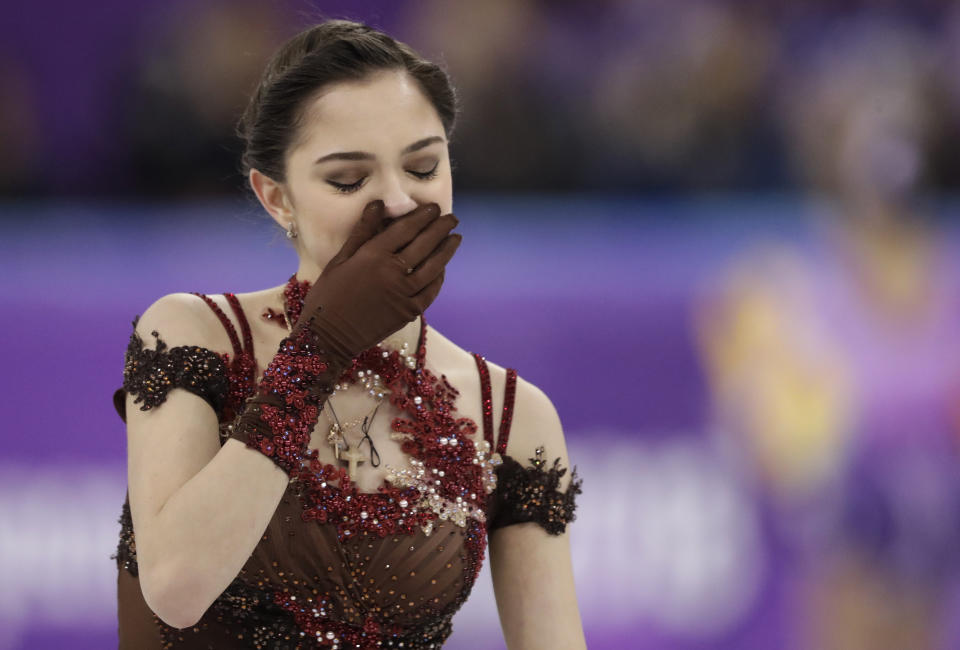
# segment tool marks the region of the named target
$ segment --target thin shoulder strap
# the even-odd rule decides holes
[[[239,356],[242,352],[241,345],[235,329],[227,316],[213,300],[208,296],[202,293],[192,292],[192,293],[203,300],[217,316],[223,325],[230,339],[234,352],[235,356]]]
[[[506,371],[506,383],[504,403],[497,441],[493,440],[493,415],[492,392],[488,366],[483,356],[478,353],[473,353],[480,375],[484,438],[497,453],[503,454],[506,450],[512,419],[515,396],[517,374],[515,370],[509,367]]]
[[[489,370],[484,358],[478,353],[473,353],[478,369],[480,377],[481,393],[481,400],[483,423],[483,430],[484,438],[490,445],[491,450],[494,448],[492,416],[492,406],[491,387],[489,374]]]
[[[243,349],[252,357],[254,353],[253,348],[253,341],[250,326],[238,298],[232,293],[225,293],[224,295],[228,301],[240,325],[243,338]]]
[[[497,452],[501,454],[505,453],[511,425],[516,392],[517,374],[515,369],[506,368],[506,381],[505,396],[497,444]]]

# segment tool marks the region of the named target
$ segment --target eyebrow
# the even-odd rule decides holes
[[[376,157],[368,152],[355,151],[350,152],[336,152],[321,157],[316,160],[314,164],[320,163],[332,160],[346,160],[350,161],[365,160],[372,160]],[[409,154],[424,148],[436,142],[442,142],[445,140],[440,136],[431,136],[419,140],[409,145],[402,150],[401,155]]]

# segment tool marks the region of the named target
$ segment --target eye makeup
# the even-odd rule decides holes
[[[337,192],[347,194],[358,191],[363,185],[368,177],[365,176],[352,183],[343,183],[327,179],[326,182],[334,188]],[[438,159],[431,169],[427,171],[405,170],[419,180],[427,181],[432,179],[437,176],[440,161]]]

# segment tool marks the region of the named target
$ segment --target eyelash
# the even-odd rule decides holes
[[[344,184],[333,181],[326,181],[331,185],[340,193],[348,194],[359,190],[365,179],[365,178],[350,184]],[[425,172],[407,171],[421,180],[430,180],[436,177],[438,172],[439,160],[430,171]]]

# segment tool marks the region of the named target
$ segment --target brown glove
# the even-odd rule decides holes
[[[448,234],[459,222],[453,214],[441,215],[437,204],[424,205],[395,220],[380,231],[384,221],[382,200],[367,204],[360,220],[338,254],[327,264],[306,295],[302,311],[294,329],[294,335],[302,328],[309,327],[317,343],[333,360],[347,362],[395,332],[424,312],[437,296],[443,283],[445,266],[452,257],[462,239],[460,234]]]
[[[462,237],[446,233],[459,222],[451,214],[441,218],[436,204],[421,206],[382,229],[383,203],[378,201],[368,205],[344,245],[326,267],[306,295],[302,311],[291,334],[281,342],[278,351],[267,368],[255,394],[232,426],[231,436],[268,456],[291,477],[298,474],[320,412],[336,381],[355,356],[378,343],[423,312],[439,292],[446,266]]]

